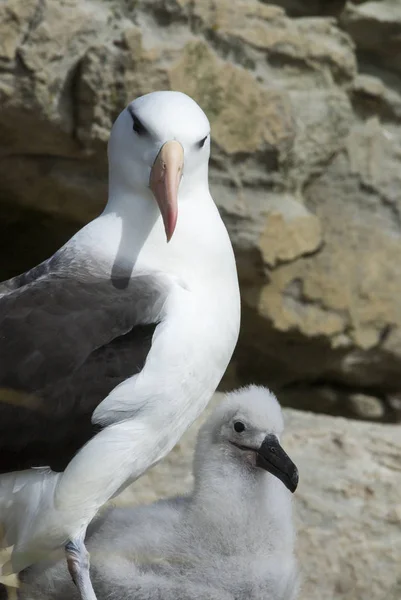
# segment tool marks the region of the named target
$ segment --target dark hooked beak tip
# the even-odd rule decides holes
[[[256,465],[261,468],[269,472],[276,477],[277,477],[293,494],[297,488],[299,479],[298,470],[296,466],[282,448],[276,436],[270,433],[264,440],[257,453],[257,458]]]

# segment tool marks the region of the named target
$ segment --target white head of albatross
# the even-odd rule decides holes
[[[108,147],[110,200],[111,204],[124,198],[130,203],[135,193],[135,202],[139,199],[148,204],[147,209],[156,201],[162,217],[168,242],[173,235],[179,215],[179,198],[187,196],[191,189],[200,187],[208,190],[208,163],[210,151],[210,124],[205,114],[195,101],[181,92],[162,91],[145,95],[131,102],[117,119],[112,129]]]

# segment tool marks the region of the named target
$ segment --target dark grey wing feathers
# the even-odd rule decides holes
[[[54,273],[42,270],[37,278],[27,278],[0,298],[0,473],[45,464],[57,469],[64,468],[74,454],[96,431],[91,422],[92,412],[114,387],[143,368],[157,322],[152,322],[151,313],[156,314],[166,300],[167,288],[156,277],[142,276],[130,281],[128,285],[118,287],[109,279]]]

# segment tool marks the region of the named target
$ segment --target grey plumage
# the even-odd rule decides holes
[[[151,345],[152,336],[157,323],[147,323],[146,307],[162,306],[167,294],[162,278],[139,275],[128,281],[122,276],[115,281],[100,272],[96,277],[91,271],[87,256],[81,263],[72,253],[61,250],[51,259],[22,275],[2,284],[0,288],[0,473],[20,470],[36,466],[49,466],[55,471],[63,471],[74,455],[100,428],[91,421],[93,411],[114,387],[142,369]],[[121,287],[117,282],[127,282]]]
[[[91,575],[98,600],[124,600],[129,597],[138,600],[295,600],[298,592],[298,577],[294,549],[294,531],[292,519],[291,494],[282,482],[294,489],[297,483],[296,468],[277,443],[272,460],[280,455],[282,474],[272,465],[259,468],[259,453],[264,440],[277,440],[283,429],[281,410],[274,396],[264,388],[252,386],[230,394],[218,407],[200,430],[194,460],[194,489],[192,494],[136,508],[113,508],[97,518],[88,529],[87,546],[91,553]],[[64,563],[52,564],[48,562],[29,569],[23,575],[22,600],[71,600],[77,597]],[[237,433],[232,426],[239,421],[245,425],[245,431]],[[276,470],[277,477],[264,469]]]

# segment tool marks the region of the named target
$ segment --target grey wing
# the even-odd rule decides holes
[[[27,277],[20,285],[8,286],[9,291],[0,297],[0,473],[36,466],[48,465],[55,470],[63,470],[78,449],[98,431],[91,423],[91,415],[96,407],[114,387],[143,368],[157,322],[151,318],[163,304],[168,291],[157,278],[147,276],[137,277],[121,287],[110,279],[46,272],[31,281]]]

